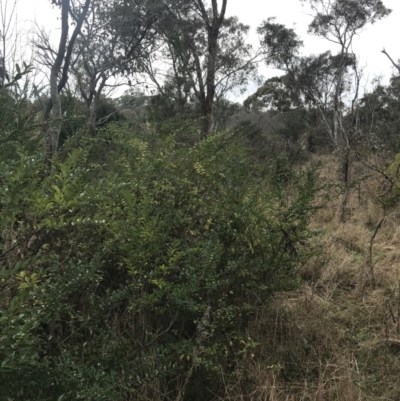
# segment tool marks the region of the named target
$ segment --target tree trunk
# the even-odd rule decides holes
[[[227,4],[227,0],[223,0],[221,10],[221,12],[218,12],[218,7],[217,0],[212,0],[212,11],[213,13],[211,21],[205,10],[205,6],[201,0],[199,1],[204,21],[207,27],[208,51],[206,85],[206,97],[201,99],[202,120],[201,129],[202,135],[205,136],[210,133],[213,128],[212,117],[214,103],[216,91],[216,86],[215,82],[216,76],[216,61],[218,49],[218,42],[220,30],[225,17]]]
[[[98,89],[96,91],[95,87],[90,89],[92,90],[93,95],[88,103],[88,113],[89,111],[87,122],[87,126],[89,130],[93,130],[96,126],[97,120],[97,115],[100,105],[101,99],[101,95],[105,86],[107,79],[107,77],[104,72],[103,72],[101,76],[102,78]]]
[[[59,136],[61,131],[62,111],[60,98],[57,87],[57,78],[56,73],[52,70],[50,81],[50,87],[52,103],[51,120],[47,122],[47,134],[49,141],[49,151],[50,157],[54,156],[57,151],[58,147]]]
[[[72,53],[75,41],[80,32],[84,20],[87,14],[91,0],[86,0],[83,8],[71,37],[67,46],[69,27],[69,22],[70,0],[62,0],[61,5],[61,36],[58,50],[56,58],[50,72],[50,99],[46,107],[44,115],[44,129],[45,137],[49,144],[49,150],[48,161],[56,154],[58,148],[58,144],[62,123],[62,111],[61,102],[59,94],[65,86],[67,82]],[[61,72],[60,82],[57,81]],[[61,67],[64,61],[62,72]]]
[[[51,98],[45,113],[44,120],[45,118],[45,133],[49,143],[49,160],[57,152],[59,136],[61,129],[61,119],[62,117],[61,102],[59,95],[57,76],[59,75],[66,50],[66,45],[68,38],[69,25],[68,16],[70,4],[70,0],[62,0],[61,7],[61,27],[62,31],[57,56],[50,72],[50,92]]]

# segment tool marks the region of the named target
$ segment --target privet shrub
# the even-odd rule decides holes
[[[283,183],[276,179],[275,163],[263,166],[246,150],[241,134],[219,133],[192,147],[179,147],[173,137],[162,138],[150,151],[148,144],[122,125],[111,125],[80,141],[81,148],[73,150],[64,162],[55,161],[49,174],[40,154],[30,155],[22,149],[12,158],[0,164],[0,231],[2,237],[0,259],[0,393],[4,400],[121,400],[152,399],[175,400],[185,393],[186,400],[211,400],[223,390],[221,376],[235,375],[236,362],[246,355],[251,358],[257,345],[256,339],[246,337],[246,327],[249,317],[277,291],[293,289],[297,284],[296,269],[309,255],[304,243],[315,190],[314,173],[288,174]]]

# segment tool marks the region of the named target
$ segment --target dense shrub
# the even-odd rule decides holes
[[[244,355],[251,355],[258,343],[245,335],[248,318],[277,291],[287,290],[297,286],[296,267],[309,256],[304,242],[315,189],[313,172],[286,174],[284,180],[277,179],[276,162],[260,164],[247,148],[241,134],[219,133],[194,146],[178,146],[173,135],[159,139],[156,146],[150,146],[123,125],[109,124],[94,135],[85,137],[65,161],[55,161],[48,173],[40,153],[32,154],[22,149],[0,165],[0,229],[2,236],[0,259],[1,322],[0,341],[0,384],[2,399],[29,400],[136,400],[143,393],[150,399],[174,399],[186,390],[186,398],[192,400],[209,400],[221,391],[221,375],[235,374],[236,361]]]

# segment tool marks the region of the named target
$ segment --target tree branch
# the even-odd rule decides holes
[[[391,62],[392,64],[399,72],[400,74],[400,65],[394,62],[394,61],[391,57],[384,48],[381,52],[386,55]]]

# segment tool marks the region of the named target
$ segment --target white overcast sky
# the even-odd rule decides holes
[[[238,16],[240,21],[250,26],[251,30],[249,37],[249,42],[257,46],[258,40],[256,33],[256,27],[269,17],[276,17],[276,21],[289,27],[293,27],[305,43],[303,54],[317,54],[329,49],[335,52],[335,47],[325,40],[307,34],[307,27],[311,20],[309,8],[298,0],[228,0],[227,12],[228,16]],[[400,58],[399,34],[400,14],[400,0],[384,0],[385,6],[393,10],[389,17],[369,27],[355,39],[353,51],[360,57],[361,65],[365,66],[365,79],[371,81],[375,76],[384,75],[386,83],[393,70],[389,61],[381,52],[384,46],[395,61]],[[59,32],[57,28],[60,22],[56,20],[59,12],[51,5],[51,0],[18,0],[19,8],[19,19],[27,29],[33,20],[50,30],[57,40]],[[277,72],[261,67],[261,72],[266,79],[272,76]]]

